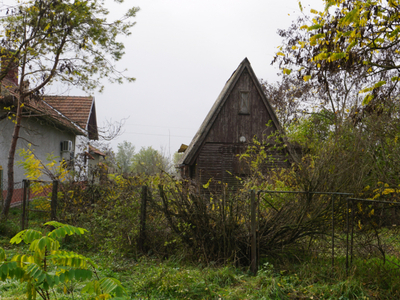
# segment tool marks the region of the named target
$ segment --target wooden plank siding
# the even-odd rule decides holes
[[[273,132],[277,130],[276,126],[272,123],[270,127],[265,126],[270,122],[271,118],[253,82],[249,80],[249,76],[248,72],[243,72],[219,113],[218,118],[216,118],[205,140],[205,143],[213,143],[218,142],[223,143],[238,144],[240,143],[239,139],[242,135],[246,138],[246,142],[251,142],[256,135],[260,140],[264,140]],[[239,102],[240,92],[245,90],[249,91],[249,98],[250,114],[239,114]]]

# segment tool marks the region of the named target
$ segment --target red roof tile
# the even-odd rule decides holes
[[[106,155],[96,148],[90,145],[89,146],[89,151],[95,153],[93,154],[97,154],[97,155],[105,157]]]
[[[82,129],[87,130],[87,125],[90,117],[92,106],[94,99],[93,97],[88,97],[66,96],[44,96],[44,102],[45,102],[55,109],[60,112],[66,117],[79,125]]]
[[[24,104],[25,108],[24,109],[25,113],[38,117],[44,117],[49,121],[68,128],[78,134],[85,134],[89,130],[89,139],[98,139],[95,112],[92,112],[92,105],[94,108],[94,97],[60,96],[44,96],[42,100],[26,99]],[[0,88],[0,102],[3,102],[7,105],[14,101],[12,97],[18,97],[18,86],[6,78],[1,81]],[[90,120],[90,127],[88,125]]]
[[[63,115],[63,113],[57,110],[56,110],[45,102],[40,100],[35,100],[29,99],[25,101],[25,111],[26,111],[34,116],[45,118],[50,122],[54,122],[69,129],[73,131],[77,134],[84,135],[85,131],[72,120]]]

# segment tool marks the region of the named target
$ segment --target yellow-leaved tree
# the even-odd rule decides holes
[[[64,161],[57,163],[57,157],[52,154],[48,154],[46,162],[41,161],[34,153],[34,149],[32,149],[30,144],[28,144],[29,149],[19,149],[18,153],[22,159],[16,163],[21,166],[22,166],[25,171],[25,175],[27,179],[32,181],[30,185],[31,195],[33,197],[40,195],[43,197],[43,192],[47,189],[51,190],[52,183],[44,183],[39,181],[45,176],[52,181],[57,180],[62,182],[68,179],[71,175],[71,171],[67,169]],[[39,203],[35,203],[43,210],[49,210],[51,205],[45,200],[43,205],[42,201],[36,201]],[[51,193],[45,196],[51,198]]]
[[[307,33],[304,39],[298,40],[297,45],[291,45],[298,48],[307,48],[310,53],[310,63],[314,68],[306,74],[301,70],[304,79],[308,80],[314,76],[319,76],[322,72],[331,71],[333,68],[343,74],[358,72],[362,70],[367,72],[363,76],[368,77],[369,81],[357,89],[363,98],[363,104],[366,105],[377,98],[384,99],[382,95],[389,92],[396,87],[399,80],[400,60],[400,0],[372,0],[368,1],[360,0],[323,0],[326,8],[321,12],[311,9],[312,18],[300,25],[299,29]],[[286,51],[280,51],[277,55],[289,56],[294,53]],[[287,74],[292,70],[288,67],[282,71]]]

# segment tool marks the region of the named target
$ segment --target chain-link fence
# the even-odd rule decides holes
[[[34,219],[36,221],[40,224],[46,221],[53,220],[57,219],[57,211],[58,189],[58,181],[23,180],[23,197],[21,205],[22,206],[21,223],[21,228],[22,230],[28,227],[30,219]]]
[[[58,181],[44,181],[24,180],[21,182],[15,182],[11,201],[10,208],[13,208],[13,215],[18,215],[20,219],[21,230],[26,229],[29,225],[30,219],[35,219],[39,224],[52,219],[56,219],[56,214]],[[0,185],[0,200],[1,210],[4,206],[8,190],[8,185],[7,181],[3,180]]]
[[[362,263],[369,259],[375,259],[379,263],[391,262],[398,267],[396,258],[400,256],[399,215],[400,211],[400,203],[396,202],[351,198],[351,194],[341,193],[298,192],[284,191],[251,191],[251,225],[252,247],[251,268],[253,272],[257,272],[258,260],[275,252],[290,253],[290,245],[295,245],[312,258],[331,262],[332,266],[348,269],[354,263]]]
[[[64,222],[69,224],[83,227],[90,231],[95,241],[91,246],[95,246],[105,251],[117,248],[123,252],[132,254],[137,252],[146,253],[157,253],[163,250],[165,239],[160,237],[165,237],[165,225],[164,218],[159,213],[154,211],[149,205],[149,201],[154,197],[154,192],[146,186],[136,184],[128,180],[119,182],[110,182],[106,185],[95,185],[82,182],[70,182],[61,185],[60,191],[62,195],[60,198],[58,209],[58,217]]]
[[[14,185],[14,189],[13,196],[11,202],[11,206],[9,207],[15,207],[21,205],[23,200],[23,182],[15,182]],[[4,201],[7,195],[8,183],[5,179],[0,182],[0,193],[1,207],[5,206],[4,205]]]
[[[347,255],[346,266],[350,266],[355,262],[378,258],[384,263],[389,263],[395,268],[400,268],[398,259],[400,256],[400,203],[386,200],[382,201],[378,200],[352,198],[348,198],[346,204],[347,232],[346,243]]]
[[[96,242],[91,244],[95,247],[101,247],[102,251],[113,249],[132,254],[153,254],[165,257],[179,253],[184,248],[200,261],[221,263],[231,261],[239,265],[251,265],[251,269],[255,274],[260,261],[273,257],[283,258],[301,256],[331,264],[333,269],[338,268],[347,270],[367,260],[374,260],[378,263],[391,263],[400,268],[400,218],[400,202],[351,198],[352,194],[340,193],[297,192],[285,191],[257,191],[215,194],[211,196],[197,195],[182,187],[160,185],[156,188],[138,184],[132,179],[120,179],[120,181],[111,181],[106,185],[92,185],[82,182],[63,184],[58,192],[58,182],[25,181],[22,190],[21,227],[25,229],[32,220],[41,222],[53,219],[87,228]]]

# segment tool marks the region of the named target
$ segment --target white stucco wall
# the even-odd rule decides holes
[[[32,144],[31,149],[39,159],[46,163],[47,154],[52,154],[58,157],[56,161],[61,162],[60,141],[71,140],[73,143],[73,151],[75,148],[75,135],[65,130],[60,129],[48,124],[44,121],[36,118],[27,118],[22,120],[22,126],[20,132],[20,137],[17,144],[17,149],[23,148],[28,149],[28,143]],[[7,161],[14,125],[11,120],[6,119],[1,121],[0,122],[0,164],[3,168],[4,179],[7,179]],[[17,162],[21,160],[21,158],[17,152],[15,156],[14,179],[16,183],[21,181],[26,178],[22,167],[18,166]],[[46,176],[40,179],[48,180],[50,179]],[[0,116],[5,112],[0,110]]]

